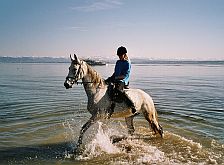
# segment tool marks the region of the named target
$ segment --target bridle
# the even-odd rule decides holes
[[[72,84],[78,84],[76,85],[81,84],[79,85],[86,84],[90,84],[94,82],[78,82],[79,76],[82,70],[81,64],[82,66],[82,64],[77,63],[79,66],[78,70],[75,76],[73,77],[71,77],[67,76],[66,79],[67,80],[71,79],[72,81],[71,80]]]

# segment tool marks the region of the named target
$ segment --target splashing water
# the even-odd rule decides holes
[[[98,156],[102,154],[102,153],[109,154],[113,154],[120,153],[121,151],[119,148],[112,144],[112,140],[110,138],[111,130],[107,128],[103,128],[103,124],[102,122],[98,122],[98,129],[96,134],[92,141],[85,145],[85,150],[82,155],[83,157],[84,155],[86,159],[88,154],[88,158],[90,158]]]
[[[153,162],[155,163],[162,162],[166,161],[166,159],[163,152],[161,151],[156,147],[152,146],[141,140],[129,138],[129,137],[122,138],[121,133],[114,129],[106,126],[101,122],[98,122],[98,128],[97,132],[94,137],[89,143],[85,145],[85,149],[82,155],[81,155],[76,159],[79,160],[86,160],[98,157],[99,156],[103,155],[106,157],[108,157],[112,164],[120,164],[133,163],[137,164]],[[115,136],[122,139],[118,142],[114,144],[111,138]]]
[[[86,132],[83,141],[83,150],[82,154],[75,158],[76,161],[81,162],[89,162],[96,161],[101,164],[143,164],[203,164],[218,164],[222,163],[221,159],[223,156],[223,146],[218,146],[215,141],[211,144],[216,148],[216,153],[220,152],[219,154],[215,154],[211,151],[207,150],[202,144],[195,141],[167,131],[165,131],[164,138],[158,138],[150,132],[150,128],[140,127],[136,127],[136,132],[134,136],[128,136],[126,128],[121,122],[113,122],[109,123],[101,122],[97,122]],[[75,149],[75,143],[77,139],[81,123],[73,120],[69,120],[63,124],[67,130],[67,134],[73,137],[69,139],[74,141],[73,146]],[[73,156],[68,154],[64,158],[70,158]]]

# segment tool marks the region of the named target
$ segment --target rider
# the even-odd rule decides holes
[[[134,104],[126,94],[125,95],[124,89],[128,89],[129,87],[129,81],[131,68],[131,64],[127,54],[127,49],[124,47],[122,46],[117,49],[117,54],[119,58],[116,63],[113,75],[106,80],[106,84],[107,83],[111,82],[115,84],[115,88],[112,97],[116,97],[116,95],[122,95],[132,110],[133,115],[136,111]],[[115,98],[114,98],[115,100],[117,99]]]

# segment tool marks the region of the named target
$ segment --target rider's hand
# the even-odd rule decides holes
[[[111,77],[108,77],[105,81],[106,84],[109,84],[111,81]]]

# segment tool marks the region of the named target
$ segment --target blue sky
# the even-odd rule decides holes
[[[108,57],[114,57],[117,49],[120,45],[127,46],[129,57],[145,57],[159,59],[224,59],[224,0],[0,0],[0,56],[37,56],[66,57],[71,53],[75,53],[80,56],[85,57],[99,56]]]

